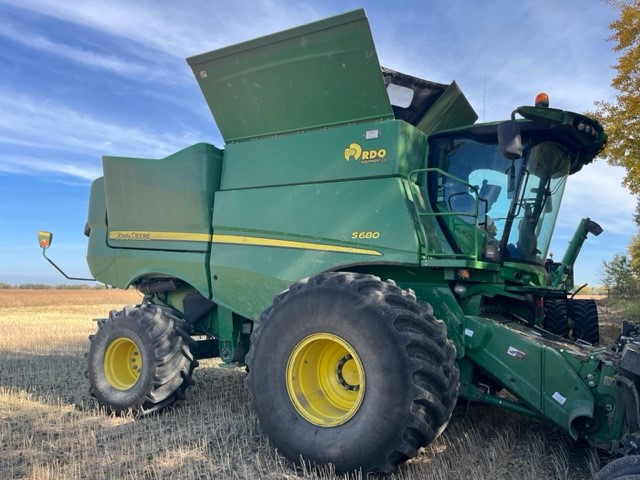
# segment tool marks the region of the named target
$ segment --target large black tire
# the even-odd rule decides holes
[[[317,465],[334,464],[337,473],[362,469],[366,472],[390,472],[400,463],[416,455],[419,448],[431,443],[446,427],[456,402],[459,383],[459,373],[455,360],[455,347],[447,338],[445,324],[434,318],[432,307],[417,301],[414,294],[370,275],[337,272],[322,274],[299,282],[275,298],[273,305],[264,312],[259,325],[252,334],[252,347],[246,359],[249,369],[246,383],[251,397],[251,403],[263,429],[279,452],[296,464],[301,460]]]
[[[573,299],[569,301],[569,315],[573,324],[573,334],[572,336],[575,341],[580,340],[595,345],[599,343],[599,325],[597,305],[594,300],[578,299]]]
[[[545,316],[543,322],[543,328],[549,332],[564,338],[569,338],[569,323],[567,303],[565,299],[550,299],[544,301],[544,308]]]
[[[134,307],[125,307],[121,312],[111,311],[108,319],[99,321],[97,333],[89,337],[91,343],[89,351],[86,355],[88,364],[86,374],[90,382],[90,392],[97,400],[100,406],[111,412],[122,413],[130,411],[142,415],[157,411],[183,398],[186,390],[192,383],[191,376],[197,364],[190,351],[191,340],[188,331],[189,326],[167,309],[150,304]]]
[[[640,480],[640,455],[630,455],[619,458],[611,462],[598,472],[594,479],[595,480]]]

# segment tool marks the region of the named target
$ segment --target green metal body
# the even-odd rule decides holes
[[[392,104],[386,84],[398,77],[382,75],[364,11],[354,12],[188,59],[226,143],[224,151],[201,143],[161,160],[104,157],[104,176],[93,183],[89,211],[90,239],[87,259],[91,272],[99,281],[119,287],[136,286],[145,292],[147,301],[163,304],[194,318],[196,332],[210,339],[198,347],[197,356],[220,356],[226,363],[241,362],[248,349],[251,328],[276,295],[300,279],[333,269],[365,272],[392,279],[432,305],[437,317],[445,321],[456,348],[462,375],[461,396],[547,419],[572,435],[613,451],[620,446],[625,417],[613,361],[604,349],[580,346],[545,334],[535,326],[542,319],[536,299],[566,294],[566,269],[572,266],[587,233],[582,225],[560,266],[551,271],[545,267],[543,245],[527,246],[527,233],[550,237],[566,177],[592,160],[607,139],[592,120],[570,112],[521,106],[523,137],[534,151],[539,138],[580,154],[555,173],[544,173],[555,166],[535,167],[532,152],[528,169],[497,168],[491,175],[504,174],[505,213],[510,200],[510,215],[494,219],[504,239],[492,238],[482,190],[469,169],[457,172],[444,161],[469,147],[472,155],[479,144],[496,146],[496,124],[473,125],[477,117],[457,86],[420,81],[427,98],[417,110]],[[481,372],[517,396],[516,403],[495,396],[476,379]],[[455,205],[455,194],[471,198],[471,210]],[[580,121],[594,126],[594,135],[584,136],[578,127]]]

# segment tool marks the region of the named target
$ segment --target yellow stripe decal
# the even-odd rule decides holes
[[[211,235],[204,233],[172,232],[142,231],[109,231],[109,240],[152,241],[156,240],[165,241],[184,241],[207,242],[211,242]]]
[[[226,244],[279,247],[311,250],[369,255],[382,256],[380,252],[373,250],[349,247],[338,246],[332,245],[290,241],[273,239],[258,237],[252,237],[232,235],[222,235],[214,234],[212,238],[213,243]]]
[[[315,243],[301,242],[282,240],[259,237],[253,237],[233,235],[211,235],[203,233],[173,232],[141,231],[109,231],[109,239],[119,241],[179,241],[210,242],[221,244],[227,244],[263,246],[289,248],[332,252],[361,254],[365,255],[382,256],[382,253],[375,250]]]

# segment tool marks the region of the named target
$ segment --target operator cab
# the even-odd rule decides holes
[[[430,140],[427,175],[429,201],[447,239],[458,257],[497,262],[512,261],[544,265],[568,176],[590,162],[602,148],[606,139],[599,123],[580,115],[538,107],[521,107],[516,112],[522,111],[534,120],[513,121],[521,147],[520,153],[505,156],[498,139],[499,123],[479,125],[433,135]],[[585,122],[588,122],[590,133],[585,135]],[[545,113],[556,117],[540,119]]]

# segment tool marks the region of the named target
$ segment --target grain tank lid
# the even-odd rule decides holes
[[[228,142],[268,135],[360,121],[394,118],[369,26],[363,9],[355,11],[236,45],[217,50],[187,59],[194,73],[224,139]]]
[[[414,126],[434,104],[447,88],[447,85],[426,80],[382,67],[382,71],[388,95],[389,95],[395,118],[406,121]]]
[[[448,85],[418,78],[383,67],[382,71],[395,118],[413,125],[428,135],[437,131],[473,124],[478,118],[474,110],[458,86],[455,81]]]

